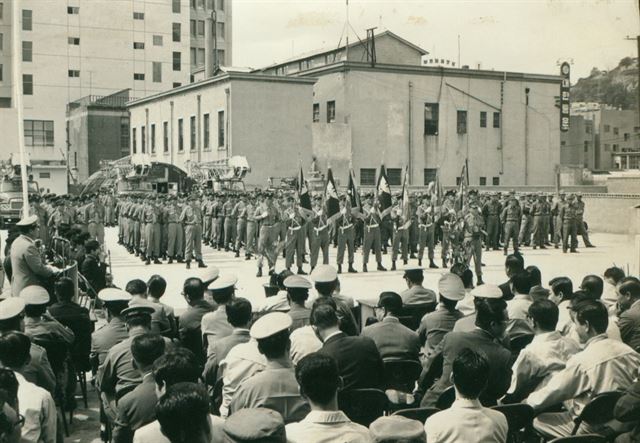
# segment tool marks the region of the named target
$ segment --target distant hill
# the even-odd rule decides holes
[[[588,77],[579,79],[577,83],[571,88],[571,100],[577,102],[595,102],[625,109],[637,109],[638,69],[638,58],[627,57],[622,59],[617,67],[609,71],[602,71],[594,67]]]

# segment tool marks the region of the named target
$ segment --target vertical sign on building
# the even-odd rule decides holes
[[[561,75],[562,79],[560,91],[560,131],[565,132],[569,131],[570,121],[570,64],[567,62],[563,62],[561,66]]]

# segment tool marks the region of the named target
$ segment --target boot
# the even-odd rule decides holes
[[[595,248],[596,246],[591,243],[587,243],[586,246],[588,248]]]
[[[442,259],[442,268],[447,268],[447,261],[446,259]]]
[[[146,258],[145,261],[145,265],[150,265],[151,262],[149,258]]]
[[[422,265],[422,260],[420,259],[418,259],[418,266],[421,267]]]
[[[395,261],[392,261],[392,264],[391,271],[396,271],[396,265]]]
[[[239,258],[240,256],[240,251],[238,250],[236,250],[235,255],[236,258]]]
[[[338,265],[338,272],[336,273],[341,274],[342,272],[342,265]]]
[[[184,261],[182,257],[180,256],[178,256],[177,261],[177,263],[184,263]]]
[[[307,273],[303,271],[302,267],[298,267],[297,274],[300,275],[307,275]]]
[[[415,253],[412,252],[410,255],[410,259],[416,259],[416,257]]]
[[[168,264],[173,264],[173,257],[169,257]]]
[[[188,260],[186,262],[186,269],[190,269],[191,267],[191,262],[192,261]]]
[[[365,273],[367,273],[368,272],[367,265],[365,264],[363,264],[362,272]]]
[[[408,260],[404,259],[403,260],[403,265],[407,265],[408,264]]]
[[[247,261],[251,259],[251,254],[246,254],[245,256],[245,260]]]
[[[434,269],[438,269],[438,266],[436,265],[432,259],[430,261],[429,268]]]
[[[357,269],[356,271],[354,267],[353,268],[353,263],[349,263],[348,272],[351,273],[357,273]]]
[[[202,259],[198,260],[198,268],[207,268],[207,267],[206,263],[205,265]]]
[[[381,262],[378,262],[377,266],[377,270],[383,272],[388,270],[383,266]]]
[[[573,249],[570,249],[570,253],[578,253],[578,252],[575,248],[571,248]]]
[[[153,262],[155,264],[162,264],[162,262],[157,258],[155,258]]]
[[[483,280],[481,276],[479,276],[477,280],[477,285],[475,286],[480,286],[484,284]]]
[[[259,278],[263,276],[262,271],[262,267],[259,267],[256,276],[257,277]]]

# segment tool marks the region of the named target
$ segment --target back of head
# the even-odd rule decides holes
[[[540,299],[533,302],[528,309],[528,316],[534,321],[538,328],[544,331],[554,331],[558,322],[559,312],[558,306],[550,300],[546,299]]]
[[[395,316],[400,315],[403,305],[402,299],[398,293],[392,292],[382,292],[379,297],[378,306],[385,309],[387,313],[389,313]]]
[[[235,291],[235,286],[231,286],[226,288],[218,289],[211,291],[213,300],[219,305],[225,305],[233,299]]]
[[[426,443],[426,438],[424,424],[416,420],[397,415],[384,416],[377,419],[370,425],[369,429],[372,443]]]
[[[311,325],[315,326],[319,329],[323,330],[338,326],[339,322],[334,301],[330,299],[334,304],[321,302],[317,303],[322,299],[318,299],[313,305],[310,316],[310,321]]]
[[[66,277],[62,277],[55,282],[54,289],[55,293],[59,301],[69,301],[74,297],[75,293],[75,286],[73,282],[70,278]]]
[[[29,362],[30,354],[31,341],[28,336],[23,333],[14,331],[0,333],[0,361],[4,367],[15,369],[19,369]]]
[[[489,299],[476,297],[474,301],[477,313],[475,325],[485,330],[489,330],[493,322],[496,323],[504,322],[509,317],[506,313],[507,303],[502,299]]]
[[[542,277],[540,269],[536,266],[530,265],[531,266],[527,266],[525,271],[528,273],[531,286],[541,286],[542,284]]]
[[[575,299],[572,308],[575,313],[576,322],[582,325],[588,325],[597,334],[605,333],[608,327],[608,313],[604,304],[597,300],[584,297],[577,301]]]
[[[464,348],[455,358],[452,365],[453,382],[457,390],[464,398],[471,399],[477,399],[485,388],[488,382],[489,372],[489,362],[485,356],[468,348]]]
[[[195,443],[210,440],[211,432],[209,417],[209,398],[205,387],[196,383],[182,382],[168,388],[165,395],[161,397],[156,406],[156,414],[162,433],[168,438],[171,443]]]
[[[228,322],[234,327],[242,327],[248,325],[252,317],[252,305],[247,299],[239,297],[232,300],[226,307],[226,314]]]
[[[171,350],[160,357],[154,362],[153,371],[155,381],[158,386],[170,386],[182,382],[188,382],[197,383],[201,373],[198,360],[193,352],[185,348],[179,347]]]
[[[0,368],[0,390],[5,396],[5,400],[14,408],[17,404],[17,395],[19,384],[14,372],[12,370],[4,368]]]
[[[630,276],[622,279],[618,284],[617,289],[620,294],[627,295],[634,299],[640,298],[640,280],[635,277]]]
[[[617,284],[625,277],[625,273],[623,269],[614,266],[609,268],[605,270],[604,274],[603,274],[605,278],[611,280],[613,284]]]
[[[532,286],[529,273],[522,271],[524,272],[519,272],[511,276],[511,282],[514,291],[520,294],[528,294]]]
[[[145,333],[134,337],[131,343],[131,353],[139,368],[146,368],[152,365],[160,356],[164,354],[165,348],[165,341],[161,335],[153,333]]]
[[[124,300],[120,300],[118,301],[113,301],[107,302],[106,301],[105,306],[108,312],[113,316],[120,316],[122,311],[127,308],[128,308],[129,304],[129,302]]]
[[[257,340],[259,351],[268,359],[274,359],[281,358],[288,354],[288,350],[290,345],[289,330],[287,329],[262,339]]]
[[[289,270],[286,269],[282,271],[277,275],[276,283],[279,289],[282,290],[286,290],[286,288],[284,284],[284,281],[290,276],[295,275]]]
[[[564,277],[557,277],[549,281],[549,284],[554,295],[558,296],[558,295],[562,293],[563,299],[571,299],[573,295],[573,287],[571,279]]]
[[[147,291],[147,286],[145,282],[140,279],[135,279],[128,282],[125,288],[126,292],[132,295],[146,295]]]
[[[588,275],[583,278],[583,280],[579,288],[586,292],[594,299],[600,299],[603,292],[604,284],[603,279],[596,275]]]
[[[204,285],[201,279],[194,277],[185,280],[183,287],[183,291],[184,295],[188,297],[192,301],[203,299],[204,295],[205,289]]]
[[[513,275],[524,270],[524,260],[521,255],[513,254],[509,254],[505,260],[505,269],[508,276]]]
[[[90,241],[86,241],[84,245],[85,251],[88,254],[96,251],[99,250],[100,246],[99,242],[95,240],[88,240]]]
[[[316,290],[320,295],[325,296],[331,296],[333,293],[336,287],[337,283],[337,278],[336,280],[329,282],[315,282],[314,286]]]
[[[156,274],[151,277],[148,282],[148,291],[151,296],[157,299],[161,298],[164,294],[166,289],[167,283],[165,279],[161,276]]]
[[[336,394],[339,387],[339,375],[337,365],[333,358],[316,352],[307,355],[300,360],[297,365],[295,371],[296,379],[300,385],[301,393],[313,403],[321,405],[326,405],[331,402]]]

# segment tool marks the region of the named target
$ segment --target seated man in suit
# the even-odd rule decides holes
[[[343,380],[344,390],[367,388],[381,388],[383,384],[383,366],[380,354],[373,340],[367,337],[355,336],[348,336],[340,330],[335,301],[327,297],[316,300],[312,309],[311,322],[323,344],[319,352],[334,358],[337,362],[339,373]]]
[[[433,361],[441,355],[443,363],[442,376],[426,392],[421,402],[421,407],[435,407],[437,400],[444,391],[451,386],[451,375],[453,362],[463,349],[470,348],[483,353],[487,356],[489,363],[489,378],[491,382],[480,396],[482,403],[488,406],[493,405],[507,392],[511,378],[511,352],[500,343],[504,338],[508,320],[505,301],[500,298],[483,298],[476,300],[476,329],[470,332],[452,332],[446,335],[435,352],[427,361],[419,382],[418,391],[419,392],[429,387],[424,385],[424,377]]]
[[[183,294],[189,306],[179,317],[179,337],[182,345],[193,352],[200,361],[204,363],[206,357],[203,350],[201,327],[201,322],[203,317],[206,313],[214,311],[216,308],[204,299],[205,285],[201,279],[193,277],[185,280],[183,287]]]
[[[617,285],[616,290],[618,297],[619,322],[618,323],[622,341],[633,348],[636,352],[640,352],[640,281],[635,277],[626,277]]]
[[[375,311],[378,322],[364,328],[361,335],[372,339],[376,345],[383,360],[418,360],[419,348],[418,334],[400,323],[398,316],[402,309],[402,300],[398,294],[393,292],[384,292],[380,294],[377,308]]]
[[[80,269],[83,275],[87,280],[96,294],[90,293],[92,297],[98,294],[103,289],[106,287],[106,265],[100,258],[100,245],[98,241],[94,240],[89,240],[84,244],[85,256]]]
[[[407,285],[407,289],[400,294],[404,305],[413,304],[436,303],[436,296],[435,292],[422,286],[424,279],[423,268],[419,267],[406,267],[403,277]]]

